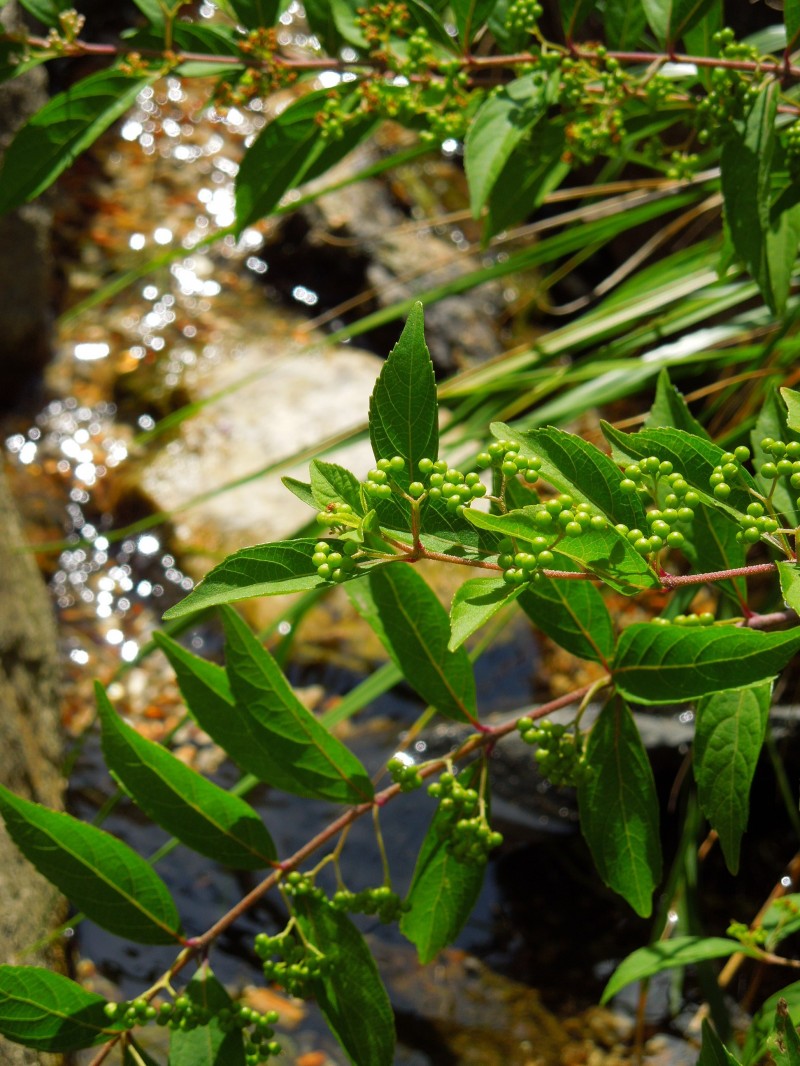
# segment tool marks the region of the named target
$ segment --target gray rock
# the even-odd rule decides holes
[[[140,485],[157,509],[179,510],[172,520],[178,544],[201,553],[192,572],[201,575],[208,562],[245,546],[286,538],[315,516],[308,506],[292,495],[273,472],[223,492],[222,488],[304,448],[313,450],[324,439],[359,428],[364,422],[370,395],[383,363],[376,355],[348,347],[308,350],[285,341],[282,348],[273,343],[269,352],[251,342],[243,344],[237,357],[205,369],[192,388],[191,399],[202,399],[243,380],[249,383],[217,399],[183,425],[178,438],[160,450],[141,472]],[[323,457],[354,469],[362,477],[374,462],[368,439]],[[308,481],[308,462],[280,472]],[[202,494],[206,497],[189,509],[180,509]]]
[[[26,553],[13,502],[0,470],[0,707],[0,782],[18,794],[52,807],[61,807],[63,781],[59,769],[62,751],[58,711],[58,665],[56,631],[50,601],[32,555]],[[66,915],[66,904],[20,853],[0,825],[0,895],[4,903],[0,912],[0,961],[64,968],[63,956],[57,948],[18,958],[20,953],[62,921]],[[44,1066],[62,1062],[61,1057],[37,1053],[0,1038],[0,1062],[5,1066]]]

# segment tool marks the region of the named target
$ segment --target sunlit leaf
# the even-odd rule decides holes
[[[573,655],[605,664],[613,655],[615,639],[614,626],[601,594],[590,582],[542,578],[523,590],[518,603],[533,622],[545,633]],[[579,569],[570,559],[557,556],[556,568],[574,572]]]
[[[536,72],[514,80],[486,99],[476,113],[469,127],[464,146],[464,164],[470,192],[470,205],[474,217],[478,218],[492,191],[494,185],[510,157],[521,141],[544,114],[547,101],[548,74]]]
[[[445,716],[463,721],[475,719],[476,699],[473,669],[465,648],[449,649],[450,625],[448,614],[431,588],[411,566],[402,563],[387,566],[372,573],[368,582],[352,586],[351,597],[359,612],[371,625],[408,682],[421,697]]]
[[[452,600],[450,613],[451,635],[448,647],[452,651],[461,646],[465,640],[487,622],[506,605],[518,597],[521,590],[512,588],[501,578],[477,578],[465,582],[456,592]]]
[[[5,213],[38,196],[87,148],[132,105],[141,89],[155,80],[158,75],[133,77],[113,69],[99,71],[77,82],[66,91],[55,96],[22,127],[5,153],[0,178],[0,215]]]
[[[279,666],[241,618],[230,608],[223,613],[226,636],[226,668],[236,703],[239,727],[253,745],[260,769],[258,776],[267,783],[294,794],[346,803],[364,802],[372,797],[373,790],[369,777],[360,762],[342,743],[326,730],[298,698]]]
[[[621,693],[634,702],[661,704],[694,700],[724,689],[747,686],[773,677],[785,666],[800,647],[800,627],[786,632],[768,633],[737,626],[694,628],[648,623],[634,623],[624,630],[619,640],[612,670],[615,685]]]
[[[716,0],[641,0],[644,9],[651,28],[661,43],[670,47],[675,45],[683,34],[700,20]]]
[[[426,964],[432,961],[441,950],[453,942],[471,914],[479,895],[485,872],[485,863],[466,863],[452,855],[447,846],[447,834],[442,831],[449,815],[438,807],[430,824],[417,858],[411,885],[407,897],[410,908],[400,919],[400,931],[416,946],[420,962]],[[475,787],[480,773],[480,762],[463,769],[457,778],[464,787]]]
[[[315,984],[316,1001],[332,1031],[346,1052],[353,1066],[392,1066],[394,1060],[395,1032],[393,1011],[369,947],[350,919],[326,900],[307,895],[295,900],[295,916],[305,939],[330,960],[331,966]]]
[[[737,953],[758,957],[757,952],[744,946],[737,940],[716,937],[682,936],[656,942],[631,954],[618,966],[603,992],[601,1003],[605,1004],[628,984],[646,979],[666,970],[682,967],[713,959],[725,958]]]
[[[736,251],[758,284],[764,299],[775,313],[781,313],[785,307],[800,240],[800,206],[794,205],[782,210],[779,202],[773,205],[771,197],[771,170],[775,144],[775,121],[781,89],[778,80],[768,80],[760,87],[756,100],[743,120],[733,123],[733,136],[724,141],[721,158],[721,169],[726,221]]]
[[[18,1044],[45,1051],[64,1052],[91,1047],[111,1039],[121,1031],[123,1025],[111,1021],[105,1014],[106,999],[88,991],[67,977],[39,967],[0,965],[0,1034]]]
[[[221,1029],[218,1015],[221,1010],[230,1010],[233,1004],[231,998],[211,970],[207,962],[203,962],[184,989],[183,993],[197,1010],[207,1010],[211,1016],[208,1024],[189,1029],[178,1027],[170,1029],[169,1066],[246,1066],[242,1030],[234,1028],[226,1033]]]
[[[128,846],[105,831],[64,813],[50,810],[20,797],[0,785],[0,810],[11,838],[27,859],[79,909],[103,928],[138,943],[153,944],[175,944],[180,938],[180,921],[175,905],[165,885],[149,864]]]
[[[661,854],[658,830],[658,804],[652,771],[644,746],[629,709],[621,699],[614,697],[603,707],[589,734],[585,754],[591,773],[579,781],[578,790],[581,829],[599,874],[607,885],[622,896],[639,915],[646,917],[651,913],[653,892],[661,876]]]
[[[433,367],[424,336],[424,319],[422,303],[417,302],[410,311],[400,338],[391,351],[381,371],[370,400],[369,417],[370,438],[376,460],[399,456],[405,460],[406,470],[393,473],[394,479],[405,488],[412,481],[417,479],[419,460],[424,457],[438,459],[438,407]]]
[[[713,829],[717,831],[726,863],[731,873],[738,873],[740,842],[748,820],[750,788],[765,736],[772,691],[771,682],[745,688],[715,692],[698,701],[696,709],[696,725],[692,759],[700,806]]]
[[[276,858],[275,847],[260,817],[244,800],[226,792],[183,763],[162,746],[143,737],[134,729],[123,722],[110,703],[102,686],[97,683],[96,694],[103,733],[103,753],[110,772],[135,803],[155,822],[189,847],[223,864],[240,869],[261,869]]]

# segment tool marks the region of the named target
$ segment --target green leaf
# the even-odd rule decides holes
[[[774,459],[771,453],[767,453],[761,446],[761,440],[768,437],[788,443],[797,439],[797,435],[787,424],[787,411],[786,406],[778,394],[777,389],[772,389],[766,396],[751,434],[751,450],[753,458],[753,465],[756,472],[755,479],[763,496],[770,496],[772,505],[776,512],[785,516],[790,524],[798,524],[800,520],[800,509],[796,503],[798,492],[791,489],[788,479],[781,477],[775,482],[771,479],[763,478],[758,471],[763,463]]]
[[[316,1000],[331,1029],[354,1066],[391,1066],[394,1061],[395,1035],[393,1011],[372,955],[363,937],[347,916],[334,908],[328,900],[306,895],[295,899],[295,916],[303,936],[331,961],[330,968],[315,985]]]
[[[767,1051],[767,1041],[773,1029],[775,1015],[779,1000],[785,1000],[790,1011],[800,1015],[800,982],[795,982],[769,997],[754,1015],[748,1029],[742,1055],[743,1066],[754,1066],[762,1060]]]
[[[123,722],[110,703],[102,686],[96,683],[96,695],[103,732],[102,739],[103,754],[110,772],[125,791],[151,819],[189,847],[225,865],[241,869],[262,869],[276,858],[275,847],[261,819],[245,801],[228,793],[185,765],[162,746],[144,738]]]
[[[71,0],[20,0],[20,5],[32,15],[46,26],[58,27],[60,13],[73,7]]]
[[[659,428],[672,427],[702,438],[709,439],[708,433],[692,415],[683,396],[677,388],[671,383],[668,370],[665,368],[660,371],[657,381],[656,393],[653,404],[644,423],[645,428]]]
[[[81,80],[66,91],[55,96],[22,127],[5,153],[0,179],[0,215],[8,212],[39,195],[88,147],[118,118],[132,105],[141,89],[155,80],[160,74],[134,78],[113,69],[98,72]]]
[[[788,607],[800,613],[800,567],[795,563],[788,561],[779,561],[777,565],[782,595],[785,603]]]
[[[111,1039],[123,1029],[122,1023],[114,1023],[104,1013],[106,999],[88,991],[67,977],[39,967],[0,965],[0,1034],[18,1044],[45,1051],[66,1052],[91,1047]]]
[[[586,748],[586,757],[592,773],[578,784],[578,796],[581,829],[601,878],[613,890],[622,895],[639,916],[646,917],[651,913],[653,891],[661,876],[658,803],[652,771],[644,746],[629,709],[620,698],[615,697],[604,706],[590,732]]]
[[[501,578],[478,578],[466,581],[456,592],[451,604],[450,615],[451,634],[448,646],[450,651],[456,650],[477,630],[487,622],[508,603],[517,598],[521,590],[514,589]]]
[[[712,496],[708,481],[716,465],[720,465],[724,449],[707,439],[676,428],[643,429],[637,433],[628,434],[615,429],[607,423],[601,421],[601,428],[615,455],[620,454],[636,460],[653,455],[672,462],[676,472],[681,472],[685,478],[707,503],[721,511],[736,514],[745,513],[747,505],[752,501],[749,489],[757,489],[756,482],[747,470],[740,468],[740,476],[731,484],[732,492],[724,505]]]
[[[381,371],[370,400],[369,415],[370,440],[376,460],[401,456],[406,462],[406,470],[393,477],[404,488],[416,478],[418,461],[424,457],[438,459],[438,406],[433,367],[424,336],[424,319],[422,303],[417,302],[411,310],[399,340],[390,353]]]
[[[775,1025],[775,1032],[768,1041],[768,1047],[776,1066],[800,1066],[800,1040],[794,1024],[789,1014],[789,1009],[785,999],[780,998],[776,1006]]]
[[[191,716],[233,760],[240,768],[257,776],[262,765],[249,734],[251,723],[249,717],[240,713],[236,706],[226,671],[221,667],[191,653],[163,632],[156,630],[152,638],[165,654],[175,672],[180,690]]]
[[[186,987],[183,993],[197,1009],[208,1010],[212,1015],[209,1023],[189,1030],[175,1028],[170,1031],[169,1066],[246,1066],[242,1033],[238,1028],[224,1033],[220,1027],[218,1016],[219,1011],[232,1008],[232,1001],[225,989],[215,977],[207,962],[203,962]]]
[[[480,29],[490,16],[497,0],[452,0],[451,6],[455,17],[459,41],[468,49],[473,40]]]
[[[500,174],[520,142],[543,115],[546,107],[549,76],[542,72],[535,72],[517,79],[486,98],[477,111],[467,133],[464,146],[464,165],[470,193],[470,205],[474,219],[478,218]]]
[[[330,90],[322,89],[305,95],[285,109],[265,127],[243,157],[236,179],[236,224],[239,231],[271,213],[277,206],[284,193],[320,175],[342,159],[371,133],[380,120],[373,114],[366,114],[345,122],[342,137],[327,139],[322,136],[317,116],[330,97]],[[344,112],[355,105],[351,94],[342,98],[341,105]]]
[[[604,531],[591,530],[575,538],[566,538],[558,544],[558,552],[600,577],[613,588],[626,595],[635,595],[644,588],[654,588],[659,586],[658,578],[643,558],[635,552],[627,540],[609,525]],[[541,530],[535,525],[530,508],[510,512],[505,515],[493,515],[468,507],[463,516],[480,528],[492,530],[504,536],[514,537],[530,542],[541,535]]]
[[[447,717],[459,720],[475,721],[476,699],[473,669],[464,647],[449,651],[450,625],[448,614],[431,588],[410,565],[399,563],[371,572],[368,582],[353,586],[351,597],[358,611],[372,627],[411,687],[426,701]]]
[[[697,1066],[739,1066],[739,1061],[724,1045],[705,1017],[702,1022],[702,1044]]]
[[[787,54],[795,49],[800,33],[800,0],[784,0],[783,8],[784,12],[784,18],[786,29],[787,44],[786,49]]]
[[[767,633],[736,626],[727,626],[696,629],[650,623],[634,623],[621,633],[612,670],[615,685],[627,699],[646,704],[664,704],[695,700],[723,689],[748,686],[773,677],[785,666],[800,646],[800,627],[786,632]]]
[[[232,609],[224,609],[223,614],[226,636],[226,666],[240,721],[239,728],[247,732],[260,766],[259,779],[293,794],[345,803],[358,803],[370,800],[374,793],[369,777],[358,759],[338,740],[329,733],[300,701],[276,662],[238,615]]]
[[[337,464],[314,460],[310,464],[311,491],[318,510],[324,510],[330,502],[341,501],[348,504],[356,515],[363,516],[364,509],[361,497],[361,484],[353,473]]]
[[[773,950],[782,941],[800,930],[800,894],[792,893],[777,898],[770,904],[761,922],[761,927],[769,934],[767,942],[767,950]]]
[[[774,313],[782,312],[786,303],[800,239],[800,206],[773,209],[771,198],[771,172],[775,143],[775,121],[780,93],[780,82],[771,79],[762,84],[755,101],[744,121],[733,123],[733,136],[724,142],[721,157],[721,176],[727,226],[736,251],[757,283],[766,302]]]
[[[625,50],[632,49],[640,40],[646,24],[646,17],[641,0],[606,0],[604,21],[607,45],[611,48],[617,50]]]
[[[330,583],[319,576],[311,560],[316,539],[306,538],[253,546],[235,552],[211,570],[186,598],[165,612],[164,619],[179,618],[205,608],[265,595],[275,595],[310,590]],[[332,550],[338,550],[340,542],[331,540]]]
[[[768,682],[746,688],[716,692],[699,700],[696,710],[696,726],[692,757],[700,807],[711,825],[717,832],[728,869],[734,874],[738,873],[740,842],[748,820],[750,788],[765,735],[770,705],[772,686]]]
[[[692,563],[698,573],[715,572],[743,567],[746,562],[746,549],[735,539],[741,527],[724,512],[709,505],[702,503],[694,509],[694,518],[686,532],[687,538],[682,550]],[[731,598],[740,610],[747,600],[746,578],[740,577],[715,583],[717,588]]]
[[[625,475],[612,460],[595,446],[578,436],[553,427],[520,431],[500,423],[493,423],[490,429],[497,438],[518,442],[521,446],[521,455],[528,457],[536,455],[542,460],[540,475],[558,489],[576,498],[578,502],[590,503],[602,514],[610,518],[614,524],[623,523],[630,528],[645,528],[645,511],[641,501],[635,493],[627,495],[618,488]]]
[[[237,17],[244,27],[251,30],[264,27],[272,27],[276,22],[281,9],[280,0],[228,0]]]
[[[796,433],[800,433],[800,392],[787,388],[781,388],[780,392],[787,408],[787,426]]]
[[[419,852],[406,901],[411,907],[400,919],[400,931],[416,946],[420,962],[424,965],[432,961],[441,950],[453,942],[474,909],[484,878],[485,864],[465,863],[452,855],[446,846],[447,835],[443,830],[449,816],[438,805]],[[460,783],[466,787],[474,787],[479,777],[481,764],[477,762],[463,769],[458,776]]]
[[[299,499],[315,510],[318,510],[318,505],[312,492],[310,484],[299,480],[289,476],[283,476],[281,479],[282,484]]]
[[[597,8],[596,0],[559,0],[559,5],[565,37],[568,42],[573,40],[574,35],[593,11]]]
[[[564,129],[561,123],[550,119],[545,123],[536,123],[514,149],[494,181],[488,200],[483,232],[485,241],[502,230],[532,214],[541,204],[547,195],[560,185],[570,170],[570,166],[562,161],[565,145]]]
[[[615,640],[614,626],[601,594],[590,582],[541,578],[522,591],[519,604],[534,624],[568,652],[581,658],[607,664],[613,655]],[[567,558],[558,558],[554,568],[575,571],[580,569]]]
[[[705,961],[727,957],[740,953],[758,958],[758,952],[744,946],[737,940],[716,937],[683,936],[659,941],[633,952],[618,966],[605,988],[600,1003],[604,1004],[629,984],[646,979],[666,970],[683,967]]]
[[[674,46],[683,34],[700,20],[716,0],[641,0],[649,25],[660,42],[668,47]]]
[[[12,840],[32,864],[88,917],[102,927],[137,943],[172,944],[180,940],[180,921],[175,905],[165,885],[148,863],[129,847],[106,832],[64,813],[50,810],[17,796],[0,785],[0,811]]]

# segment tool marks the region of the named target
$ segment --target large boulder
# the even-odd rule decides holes
[[[0,782],[18,794],[51,807],[61,807],[63,780],[58,767],[63,755],[58,710],[58,663],[56,629],[50,601],[33,557],[27,552],[7,484],[0,468],[0,708]],[[63,953],[56,947],[24,955],[20,954],[64,919],[67,907],[54,888],[23,858],[0,823],[0,953],[0,962],[41,965],[63,970]],[[52,1066],[63,1061],[61,1057],[44,1054],[11,1043],[0,1037],[0,1062],[5,1066]]]

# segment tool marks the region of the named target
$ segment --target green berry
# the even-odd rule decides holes
[[[723,482],[718,484],[714,488],[714,496],[720,500],[725,500],[731,495],[731,487]]]
[[[425,486],[420,482],[412,482],[409,486],[408,491],[410,496],[417,498],[423,495],[425,491]]]

